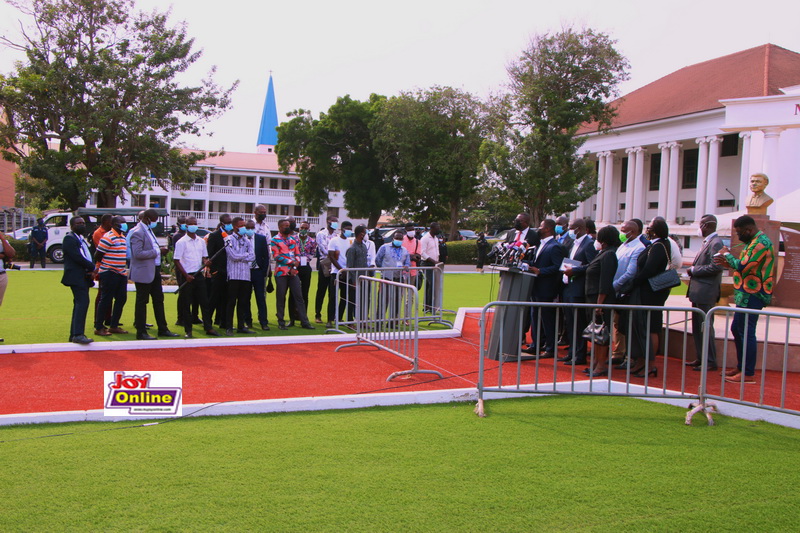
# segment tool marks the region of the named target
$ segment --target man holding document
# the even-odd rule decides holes
[[[585,273],[589,263],[593,260],[598,253],[594,245],[594,239],[587,233],[585,220],[578,218],[570,225],[568,235],[573,241],[567,257],[563,260],[561,268],[563,272],[562,281],[564,285],[562,297],[564,303],[585,303]],[[587,341],[581,336],[588,323],[588,314],[586,309],[565,309],[565,336],[570,345],[568,354],[560,360],[568,364],[587,365]]]

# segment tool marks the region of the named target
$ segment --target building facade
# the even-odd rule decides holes
[[[768,44],[683,68],[615,101],[618,111],[611,133],[600,133],[591,124],[578,133],[588,137],[582,149],[596,163],[599,192],[576,208],[575,216],[591,216],[602,225],[637,218],[647,221],[658,215],[666,217],[671,232],[687,236],[696,234],[698,220],[707,212],[723,218],[742,214],[749,191],[749,175],[762,171],[771,178],[767,191],[776,201],[768,212],[772,217],[789,216],[784,204],[800,188],[800,54]],[[800,221],[800,215],[792,214],[792,221]]]

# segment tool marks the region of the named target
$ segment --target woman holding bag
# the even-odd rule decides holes
[[[585,277],[586,302],[595,302],[600,305],[616,303],[616,293],[612,283],[617,269],[617,260],[616,251],[620,243],[619,232],[615,226],[606,226],[599,230],[595,243],[595,247],[599,252],[587,267]],[[604,377],[608,371],[608,358],[609,344],[602,345],[595,343],[594,350],[594,367],[583,371],[591,377]],[[612,326],[611,309],[595,309],[594,322],[604,324],[609,331]]]

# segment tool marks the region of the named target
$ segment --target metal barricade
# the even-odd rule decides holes
[[[395,372],[388,377],[387,382],[400,375],[419,374],[434,374],[442,378],[442,374],[436,371],[419,369],[419,349],[418,345],[419,331],[418,308],[417,303],[418,295],[417,288],[412,285],[366,276],[359,276],[357,284],[359,288],[356,304],[354,325],[356,333],[356,342],[340,345],[335,351],[348,347],[370,345],[397,355],[412,364],[412,369]]]
[[[799,314],[729,307],[714,307],[706,314],[703,343],[703,362],[701,398],[697,409],[713,408],[713,404],[708,403],[708,399],[800,416],[800,386],[797,373],[800,367],[795,351],[794,360],[790,360],[790,326],[794,320],[796,328],[800,319]],[[723,343],[721,354],[717,349],[717,363],[720,373],[708,371],[708,351],[710,335],[714,334],[714,321],[721,321],[724,315],[725,336],[715,338]],[[764,331],[755,333],[757,343],[752,352],[747,347],[747,334],[749,327],[756,331],[760,319]],[[754,376],[747,376],[747,361],[739,361],[740,354],[747,356],[752,353]],[[740,371],[737,380],[726,381],[726,372],[729,368],[731,372]],[[738,320],[743,336],[733,334],[732,327],[734,320]],[[770,339],[771,327],[780,331]],[[792,402],[787,401],[787,395],[791,396]],[[795,367],[791,373],[789,367]]]
[[[371,277],[380,275],[380,279],[397,280],[414,285],[418,291],[422,291],[424,286],[424,300],[414,305],[422,306],[415,319],[418,323],[441,324],[453,328],[452,322],[444,319],[444,313],[455,313],[442,307],[444,287],[443,265],[406,268],[401,267],[357,268],[343,268],[334,274],[334,290],[333,294],[335,314],[333,325],[327,332],[348,333],[343,328],[356,329],[357,321],[355,314],[356,305],[363,297],[360,284],[354,281],[363,275]],[[417,271],[416,276],[410,276],[410,271]]]
[[[702,310],[695,308],[634,305],[522,302],[495,301],[483,306],[480,319],[480,344],[477,415],[484,416],[484,394],[490,393],[559,394],[621,396],[695,400],[701,397],[700,377],[694,372],[687,373],[686,357],[691,315],[697,313],[705,317]],[[644,358],[645,364],[641,377],[636,377],[631,371],[631,357],[623,369],[612,370],[610,347],[604,351],[607,358],[607,370],[600,375],[584,374],[574,362],[561,366],[557,359],[557,350],[554,358],[543,359],[539,351],[544,345],[543,314],[550,312],[553,326],[552,339],[558,339],[559,315],[571,312],[573,328],[567,334],[573,346],[584,340],[577,326],[578,313],[590,314],[593,309],[609,310],[612,324],[620,318],[627,318],[625,326],[619,332],[626,335],[627,354]],[[668,357],[670,339],[669,330],[663,336],[663,357],[659,360],[651,356],[653,312],[663,312],[662,332],[665,324],[680,323],[675,317],[682,317],[683,329],[680,339],[682,357],[678,360]],[[535,355],[527,356],[522,350],[523,325],[525,312],[508,315],[517,317],[514,324],[493,324],[495,339],[489,344],[487,334],[489,313],[501,307],[517,307],[537,312],[530,328]],[[486,358],[495,356],[500,362],[497,369],[497,384],[487,385]],[[588,368],[593,369],[599,350],[595,343],[589,343],[587,354]],[[644,330],[644,353],[634,353],[634,333],[639,340]],[[515,346],[513,353],[503,352],[502,347],[511,345]],[[512,364],[510,380],[505,362]],[[508,344],[505,337],[509,335],[515,336]],[[672,379],[673,373],[679,373],[680,379]],[[496,353],[489,353],[490,344]],[[666,385],[669,378],[671,389]]]

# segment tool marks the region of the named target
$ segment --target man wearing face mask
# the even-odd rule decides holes
[[[304,305],[305,313],[307,316],[308,308],[309,292],[310,288],[312,271],[311,262],[316,254],[316,240],[308,235],[310,225],[307,221],[303,221],[300,225],[298,233],[293,236],[298,243],[297,253],[299,262],[298,271],[298,277],[300,282]],[[290,325],[292,327],[299,317],[294,305],[289,305]]]
[[[403,240],[407,234],[404,230],[398,230],[394,233],[392,241],[381,246],[377,252],[375,262],[378,267],[383,268],[396,267],[404,270],[390,270],[380,273],[383,279],[404,283],[408,281],[409,270],[411,265],[409,252],[403,247]],[[391,294],[396,294],[392,290],[381,287],[381,294],[379,294],[379,303],[378,314],[379,318],[384,318],[389,304],[388,300]],[[398,316],[400,305],[400,301],[394,297],[390,311],[392,317]]]
[[[272,254],[275,260],[276,304],[276,312],[279,330],[288,330],[285,320],[286,295],[288,290],[291,298],[290,306],[294,306],[297,316],[301,323],[301,327],[305,329],[316,329],[310,323],[307,316],[302,295],[301,283],[297,273],[300,265],[299,240],[292,236],[291,224],[288,219],[283,219],[278,222],[278,234],[271,239]]]
[[[206,285],[206,279],[202,273],[203,267],[210,265],[206,244],[204,240],[196,235],[198,228],[195,216],[188,216],[186,220],[186,235],[175,243],[174,260],[176,273],[180,273],[183,280],[178,300],[179,310],[179,316],[189,316],[191,307],[194,302],[198,302],[202,315],[202,324],[207,335],[216,337],[220,334],[213,329]],[[184,328],[186,338],[192,338],[192,322],[187,321],[182,324]]]
[[[64,255],[64,268],[61,283],[72,290],[73,298],[73,306],[69,342],[80,344],[89,344],[94,340],[85,336],[85,325],[89,304],[89,288],[94,285],[92,274],[95,268],[95,264],[92,260],[88,243],[84,238],[86,231],[86,225],[84,219],[80,217],[73,217],[70,221],[71,232],[65,236],[62,243]]]
[[[745,214],[734,221],[733,227],[744,248],[737,260],[728,248],[723,246],[715,257],[715,262],[719,265],[733,269],[733,283],[736,308],[759,310],[770,304],[774,285],[775,255],[773,244],[767,236],[759,230],[754,219]],[[743,313],[735,313],[731,326],[738,359],[737,369],[725,371],[726,381],[734,382],[755,383],[755,371],[757,352],[756,327],[758,319],[758,314],[747,315]]]
[[[412,222],[407,222],[404,228],[405,234],[402,240],[402,246],[409,254],[411,265],[409,283],[413,285],[419,289],[421,286],[421,281],[418,276],[418,272],[414,267],[418,266],[421,260],[420,251],[420,241],[417,237],[415,226]]]
[[[157,225],[158,215],[155,209],[149,209],[144,212],[143,217],[130,237],[130,279],[135,282],[136,290],[135,313],[134,327],[137,331],[137,340],[154,340],[155,338],[146,332],[147,304],[151,298],[159,337],[175,337],[179,336],[169,330],[166,321],[164,309],[164,300],[161,275],[161,265],[162,255],[167,254],[167,247],[160,247],[153,231]]]
[[[207,244],[208,257],[212,260],[209,268],[210,288],[209,304],[214,323],[226,330],[231,327],[226,321],[227,313],[227,295],[228,291],[227,272],[226,238],[234,231],[230,214],[222,214],[219,218],[219,223],[217,229],[208,235]]]
[[[617,262],[617,269],[614,276],[613,287],[617,294],[619,303],[626,304],[633,287],[633,282],[638,270],[638,257],[647,248],[641,239],[641,226],[634,220],[630,220],[623,223],[621,227],[622,233],[625,237],[625,241],[616,250]],[[627,318],[629,313],[623,312],[615,314],[613,353],[615,357],[621,358],[625,356],[626,348],[625,336],[627,332]],[[616,359],[611,361],[617,364],[619,368],[627,368],[624,360]]]
[[[519,244],[525,242],[530,248],[539,244],[538,232],[534,230],[530,230],[530,216],[526,213],[521,213],[516,216],[513,226],[514,226],[515,232],[510,232],[506,239],[506,243],[511,244]]]
[[[439,223],[433,222],[430,226],[429,232],[424,235],[420,241],[420,255],[423,266],[434,266],[439,263],[439,244],[438,237],[441,232]],[[436,274],[433,270],[425,270],[425,284],[424,311],[431,313],[435,312],[434,306],[438,307],[435,297],[436,288],[435,284]]]
[[[585,303],[586,299],[585,290],[585,274],[588,266],[598,253],[594,245],[596,241],[586,233],[586,223],[584,219],[579,218],[571,223],[567,236],[572,242],[568,255],[569,259],[579,262],[580,266],[566,266],[562,279],[564,286],[562,294],[562,301],[566,303]],[[561,359],[567,364],[583,365],[587,363],[587,341],[581,336],[589,321],[589,316],[586,309],[566,309],[564,313],[565,321],[565,335],[570,346],[568,355]]]
[[[255,259],[253,241],[248,237],[256,230],[248,230],[245,226],[245,220],[240,217],[234,217],[232,221],[233,231],[226,239],[227,246],[226,251],[228,290],[228,295],[226,312],[227,336],[233,336],[233,317],[235,308],[237,319],[237,332],[247,334],[254,333],[247,326],[247,311],[250,307],[250,299],[252,288],[250,273],[251,264]]]
[[[569,251],[572,245],[573,239],[569,235],[568,231],[569,223],[569,219],[565,216],[561,215],[556,219],[555,236],[555,240],[565,249],[565,253]]]
[[[268,240],[271,239],[271,231],[269,225],[266,221],[267,209],[263,204],[257,204],[254,208],[254,213],[255,233],[265,236]]]
[[[328,255],[331,260],[331,284],[334,285],[337,281],[337,274],[346,264],[346,254],[354,239],[352,228],[352,223],[348,221],[344,221],[341,226],[342,230],[338,237],[331,240],[328,247]],[[345,310],[347,306],[347,280],[343,277],[338,280],[339,286],[338,288],[339,292],[338,315],[340,321],[343,320]],[[332,294],[335,293],[335,289],[331,289]],[[328,320],[331,321],[330,315]]]
[[[328,255],[329,242],[336,237],[339,225],[337,216],[329,215],[327,218],[327,227],[316,233],[318,280],[315,303],[315,319],[317,323],[322,323],[322,307],[327,293],[328,297],[328,304],[327,309],[328,323],[327,327],[332,327],[331,323],[335,312],[335,304],[333,297],[331,278],[331,261]]]
[[[129,333],[118,325],[120,320],[124,306],[127,300],[127,289],[126,240],[124,236],[128,229],[124,216],[113,216],[111,223],[111,229],[99,240],[95,257],[95,261],[98,265],[98,275],[101,297],[95,312],[95,335],[106,336],[113,334],[124,334]],[[110,327],[106,328],[104,324],[110,311],[110,317],[108,321]]]
[[[703,238],[703,243],[687,273],[690,277],[687,294],[692,306],[701,309],[705,314],[714,306],[719,299],[723,266],[714,262],[714,257],[723,247],[722,241],[716,231],[717,227],[717,218],[709,213],[701,218],[698,230],[699,236]],[[696,351],[695,360],[687,363],[694,370],[701,371],[703,362],[702,357],[704,316],[693,312],[692,317],[692,333]],[[713,371],[717,369],[715,341],[713,322],[711,322],[709,331],[708,356],[708,370]]]

